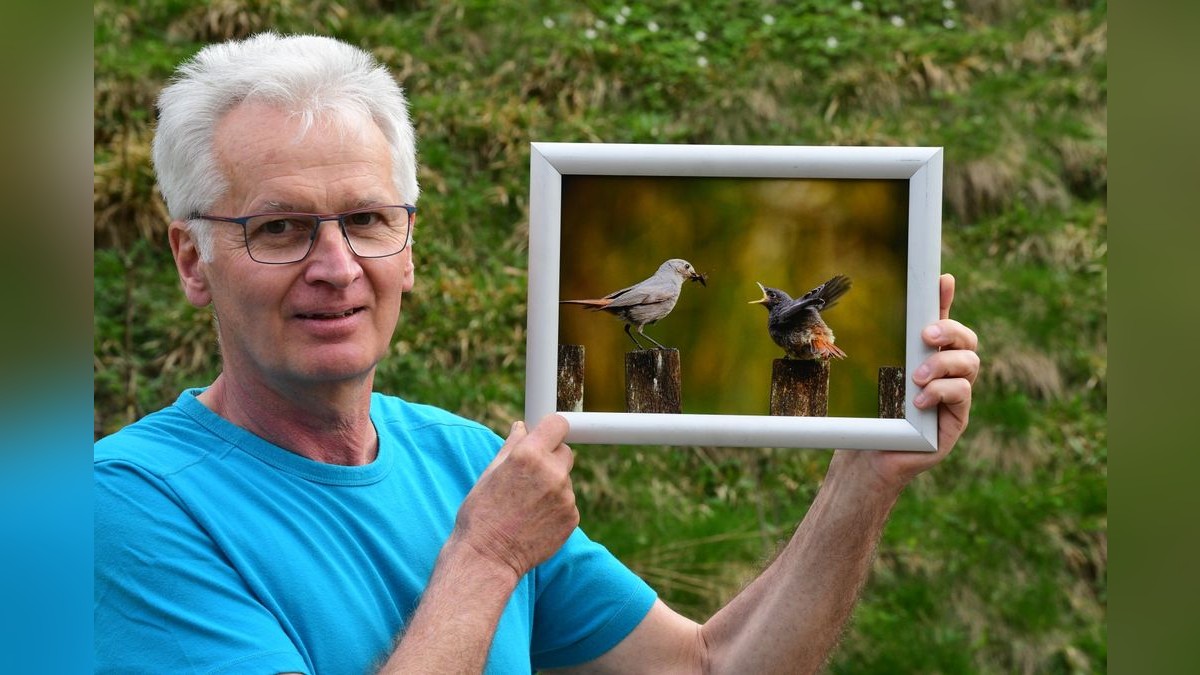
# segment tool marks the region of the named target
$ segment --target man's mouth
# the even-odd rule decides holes
[[[362,311],[362,307],[356,307],[341,312],[327,313],[301,313],[296,315],[302,319],[309,319],[324,320],[337,319],[347,317]]]

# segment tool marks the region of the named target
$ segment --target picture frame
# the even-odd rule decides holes
[[[937,410],[918,410],[911,401],[919,390],[909,376],[933,351],[920,340],[920,329],[938,320],[941,231],[943,148],[931,147],[686,145],[532,142],[531,155],[525,419],[531,424],[556,411],[560,301],[560,252],[564,237],[572,236],[562,228],[564,176],[612,176],[862,180],[907,181],[907,244],[904,286],[904,418],[774,416],[765,414],[695,414],[559,411],[571,426],[565,441],[576,444],[869,449],[936,452],[937,442]]]

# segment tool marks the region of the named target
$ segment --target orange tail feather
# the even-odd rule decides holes
[[[821,338],[815,338],[812,344],[814,352],[826,359],[832,358],[843,359],[847,357],[846,353],[831,341]]]

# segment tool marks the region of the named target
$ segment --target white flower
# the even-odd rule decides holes
[[[660,26],[654,21],[649,21],[646,25],[647,29],[652,33],[656,33],[660,30]]]
[[[944,27],[948,29],[952,29],[956,27],[956,22],[952,19],[947,18],[943,22]]]
[[[589,28],[585,30],[584,36],[589,40],[594,40],[598,34],[596,30],[592,28]]]
[[[852,9],[856,11],[862,11],[864,6],[860,0],[854,0],[851,4]]]
[[[897,15],[893,15],[890,19],[891,24],[897,28],[905,26],[905,20],[901,16]]]
[[[620,10],[620,14],[625,17],[627,17],[631,14],[632,10],[627,6],[623,6]]]
[[[601,30],[607,28],[607,23],[602,19],[597,19],[594,24],[596,29]]]
[[[699,56],[696,60],[696,63],[702,68],[707,68],[709,64],[707,58],[703,56]]]
[[[943,0],[942,4],[945,9],[950,10],[955,8],[955,4],[954,0]]]
[[[770,14],[766,14],[762,16],[762,21],[765,25],[770,26],[775,24],[776,20],[774,16]]]
[[[833,36],[829,36],[825,42],[827,48],[831,50],[838,48],[839,43],[838,39]]]
[[[707,33],[702,30],[697,30],[694,35],[695,39],[699,42],[703,42],[707,40]]]
[[[547,29],[551,29],[555,27],[555,21],[550,17],[543,17],[543,24]]]
[[[619,14],[614,17],[614,22],[619,25],[624,25],[626,22],[626,16]]]

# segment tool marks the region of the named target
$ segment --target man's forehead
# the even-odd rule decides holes
[[[361,142],[375,135],[383,136],[383,132],[366,111],[330,107],[315,109],[293,109],[261,100],[245,100],[234,106],[221,117],[214,130],[218,140],[246,133],[256,136],[270,136],[274,145],[303,143],[313,135]]]
[[[214,145],[218,166],[228,184],[225,208],[261,212],[276,211],[323,212],[328,209],[346,210],[401,201],[396,193],[390,147],[380,130],[372,124],[353,127],[324,121],[309,125],[302,118],[282,108],[258,103],[244,103],[229,112],[218,127]]]

